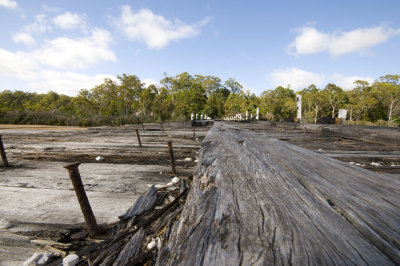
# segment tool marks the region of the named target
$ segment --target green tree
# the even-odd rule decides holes
[[[116,99],[116,104],[118,107],[118,114],[129,115],[134,111],[138,111],[140,109],[144,109],[144,104],[142,104],[142,93],[144,89],[144,85],[136,75],[131,75],[123,74],[117,77],[120,83],[117,90]]]
[[[386,75],[381,77],[380,76],[380,81],[374,83],[373,87],[374,93],[382,105],[386,110],[387,122],[391,122],[399,118],[400,112],[400,75]]]
[[[354,83],[356,87],[352,90],[347,92],[348,100],[349,98],[349,103],[348,107],[350,110],[350,121],[354,120],[358,121],[362,119],[368,119],[370,111],[378,103],[372,93],[372,89],[367,81],[360,80],[356,80]]]
[[[297,110],[294,91],[289,88],[285,88],[279,85],[275,90],[271,90],[265,91],[261,94],[260,105],[260,109],[261,113],[267,112],[273,114],[276,120],[284,121],[289,120],[294,118]]]
[[[328,84],[327,84],[323,91],[330,106],[331,112],[331,117],[334,118],[339,109],[340,108],[344,106],[344,105],[348,100],[347,96],[343,91],[341,88],[334,84],[330,83]]]
[[[233,78],[229,78],[229,79],[225,81],[224,86],[232,92],[230,93],[239,93],[242,89],[243,91],[243,86],[238,82],[234,79]]]

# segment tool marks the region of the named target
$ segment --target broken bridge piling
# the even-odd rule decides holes
[[[136,134],[138,139],[139,147],[142,147],[141,141],[139,133],[139,131],[140,130],[136,129]]]
[[[3,165],[3,167],[10,167],[10,166],[7,159],[3,143],[2,139],[2,135],[0,135],[0,154],[2,159]]]
[[[79,171],[78,166],[81,164],[78,162],[69,164],[62,166],[67,169],[77,197],[79,203],[81,208],[81,210],[88,228],[89,235],[92,237],[96,236],[98,233],[98,228],[96,220],[92,210],[84,188]]]
[[[176,174],[175,163],[174,158],[172,145],[172,141],[169,141],[167,142],[168,146],[169,153],[171,165],[171,173],[175,175]]]

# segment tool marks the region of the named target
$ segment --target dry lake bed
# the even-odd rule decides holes
[[[114,222],[129,208],[140,195],[147,191],[150,185],[168,183],[172,177],[167,142],[172,141],[177,168],[177,175],[187,176],[193,173],[201,142],[211,126],[197,127],[194,137],[190,122],[176,123],[133,125],[118,127],[79,128],[75,127],[30,126],[0,125],[0,131],[11,168],[0,168],[0,219],[9,223],[11,227],[0,230],[0,265],[19,265],[28,258],[39,248],[30,240],[50,238],[84,221],[67,170],[62,166],[72,162],[81,162],[79,169],[91,206],[99,224]],[[400,128],[380,128],[274,123],[260,121],[249,123],[234,123],[236,127],[252,130],[268,138],[276,138],[328,156],[400,180]],[[139,147],[136,130],[140,133],[142,147]]]

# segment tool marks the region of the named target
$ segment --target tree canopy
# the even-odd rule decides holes
[[[83,89],[74,97],[59,94],[53,91],[43,94],[29,92],[4,90],[0,92],[0,123],[48,124],[69,125],[117,125],[150,121],[164,121],[171,120],[180,121],[190,119],[191,113],[202,113],[213,118],[220,118],[246,112],[255,115],[256,107],[260,107],[260,115],[262,119],[281,121],[290,121],[296,116],[296,106],[295,97],[296,93],[302,94],[303,112],[303,122],[315,123],[322,117],[335,118],[340,108],[348,109],[348,120],[355,122],[368,122],[387,121],[387,123],[400,123],[400,75],[387,75],[380,77],[372,84],[362,80],[354,80],[354,89],[347,91],[332,83],[328,84],[323,88],[318,88],[312,84],[302,90],[295,92],[289,87],[278,86],[277,88],[266,90],[259,96],[244,90],[243,86],[232,77],[223,82],[219,77],[208,75],[194,75],[184,72],[175,76],[169,76],[165,74],[159,84],[146,86],[136,75],[121,74],[116,80],[105,79],[103,83],[90,89]]]

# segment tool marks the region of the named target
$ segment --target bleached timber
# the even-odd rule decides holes
[[[290,265],[334,265],[389,265],[400,264],[400,180],[371,172],[272,138],[267,138],[246,130],[242,130],[217,121],[203,142],[199,161],[185,206],[180,218],[173,228],[169,242],[158,252],[157,265],[250,265]]]

